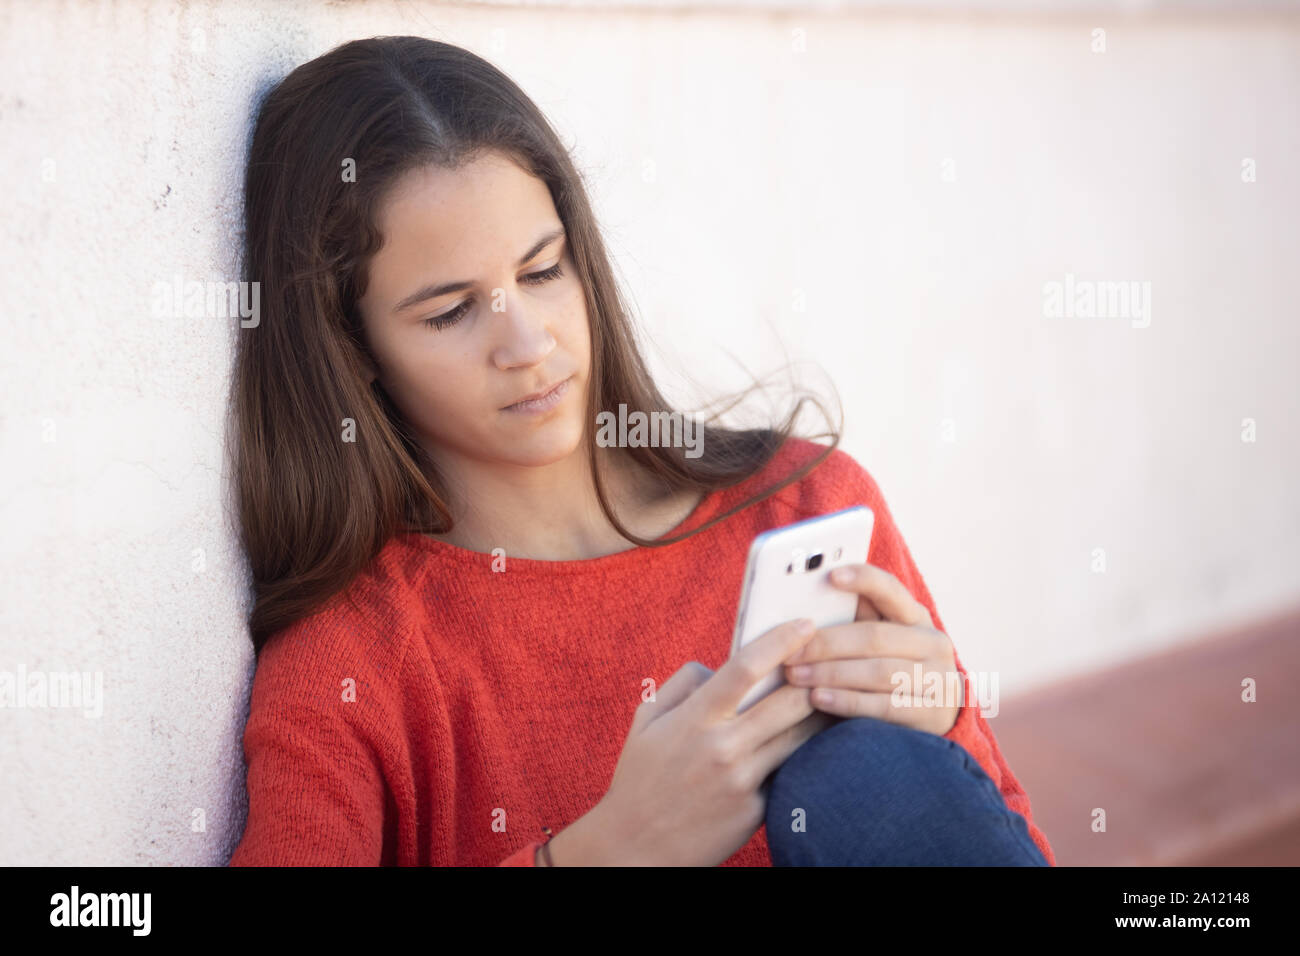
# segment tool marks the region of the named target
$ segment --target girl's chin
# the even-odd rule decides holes
[[[555,421],[539,425],[531,434],[519,434],[518,430],[502,441],[498,447],[500,456],[519,464],[543,465],[562,460],[581,450],[582,431],[578,424]]]

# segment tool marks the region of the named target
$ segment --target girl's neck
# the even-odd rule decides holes
[[[617,531],[601,509],[589,478],[589,469],[575,467],[585,459],[585,449],[580,449],[570,464],[574,475],[566,480],[562,472],[555,473],[563,493],[547,495],[545,486],[523,489],[477,474],[472,483],[452,480],[454,528],[444,534],[429,534],[432,539],[477,552],[488,553],[500,547],[507,556],[548,561],[585,560],[625,551],[637,546]],[[622,449],[599,449],[609,504],[627,529],[640,537],[658,538],[676,527],[696,509],[704,495],[695,489],[673,490],[637,464]],[[464,493],[468,483],[472,494]]]

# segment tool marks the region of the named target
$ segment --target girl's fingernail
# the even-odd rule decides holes
[[[847,583],[851,578],[851,572],[846,568],[841,567],[836,569],[832,572],[832,580],[838,583]]]

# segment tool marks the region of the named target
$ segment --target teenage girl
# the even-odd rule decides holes
[[[267,96],[257,117],[246,174],[245,280],[260,283],[261,321],[238,334],[230,439],[243,539],[255,585],[250,627],[258,658],[244,743],[250,809],[232,865],[665,865],[934,864],[1049,865],[1052,852],[976,703],[932,599],[872,477],[844,451],[793,434],[799,407],[778,427],[743,430],[702,423],[697,446],[629,439],[622,445],[596,440],[600,412],[675,413],[648,374],[584,187],[565,147],[529,97],[490,63],[458,47],[413,36],[355,40],[297,68]],[[868,561],[836,584],[860,595],[856,622],[815,631],[784,623],[727,659],[746,554],[756,533],[855,504],[872,507],[876,522]],[[957,698],[897,697],[890,675],[919,668],[942,687],[959,674]],[[788,683],[738,715],[744,692],[778,667]]]

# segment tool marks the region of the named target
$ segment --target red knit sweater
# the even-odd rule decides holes
[[[396,535],[339,599],[270,638],[256,668],[244,740],[249,808],[246,826],[230,865],[532,865],[544,824],[557,833],[591,809],[605,794],[648,676],[660,685],[690,659],[717,671],[727,661],[746,555],[753,537],[763,530],[862,503],[876,514],[868,562],[891,571],[929,609],[936,629],[946,629],[873,478],[840,448],[808,476],[698,534],[662,548],[641,547],[589,560],[547,561],[507,557],[504,572],[493,571],[493,557],[413,534]],[[947,736],[967,749],[999,787],[1009,807],[1024,816],[1036,845],[1055,866],[1048,840],[1032,821],[1028,797],[1008,766],[972,694]],[[709,494],[671,535],[695,527],[825,449],[810,441],[792,438],[763,472],[741,485]],[[771,866],[764,826],[721,866]]]

